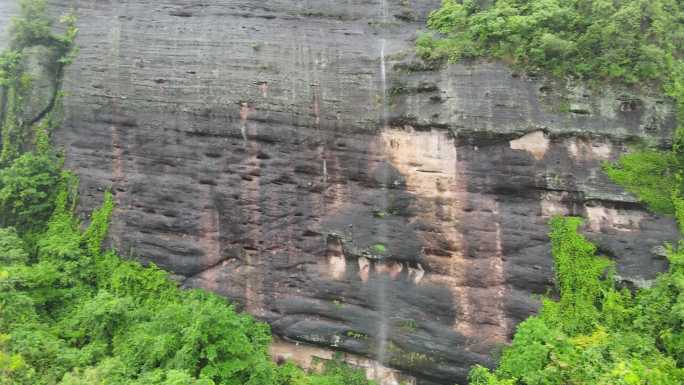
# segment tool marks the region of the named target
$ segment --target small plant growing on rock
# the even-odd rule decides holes
[[[407,320],[402,320],[399,322],[399,326],[403,331],[408,332],[413,332],[418,329],[418,325],[416,321],[412,319],[405,319]]]
[[[364,340],[368,338],[369,337],[365,334],[351,330],[346,332],[347,336],[358,340]]]
[[[381,243],[376,243],[378,244],[374,244],[371,248],[372,251],[377,254],[385,254],[387,251],[387,249],[385,245]]]

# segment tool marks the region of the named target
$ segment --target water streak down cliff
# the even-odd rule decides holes
[[[253,314],[269,322],[281,339],[273,354],[306,362],[312,356],[339,350],[390,385],[400,376],[388,366],[427,384],[462,383],[472,363],[491,364],[490,351],[509,338],[516,324],[534,312],[538,304],[531,295],[547,292],[553,275],[545,224],[552,214],[572,214],[587,217],[586,234],[600,245],[600,250],[618,261],[620,277],[636,284],[654,276],[666,263],[657,246],[676,237],[674,222],[651,214],[603,176],[599,163],[625,152],[627,139],[640,138],[659,143],[670,137],[674,120],[670,104],[655,97],[609,88],[596,92],[514,72],[497,63],[468,63],[434,69],[412,58],[413,41],[428,11],[439,6],[440,0],[217,0],[213,1],[163,0],[53,0],[55,13],[74,7],[80,19],[79,58],[66,72],[66,124],[56,135],[67,152],[67,166],[79,172],[84,209],[97,205],[103,189],[111,187],[117,196],[111,241],[121,253],[168,268],[186,287],[203,287],[230,297]]]

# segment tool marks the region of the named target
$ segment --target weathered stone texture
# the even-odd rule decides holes
[[[15,1],[0,1],[0,49],[5,49],[8,45],[8,38],[9,28],[11,17],[17,13],[18,9],[18,3]]]
[[[56,135],[67,150],[67,164],[81,176],[83,209],[96,207],[105,188],[113,188],[117,203],[110,240],[121,253],[168,268],[188,287],[204,287],[225,295],[273,326],[274,332],[286,340],[340,349],[359,356],[385,359],[386,365],[417,377],[420,384],[463,382],[472,363],[493,364],[488,353],[509,338],[516,324],[537,310],[533,295],[547,292],[553,278],[546,223],[555,213],[586,216],[586,234],[618,262],[620,277],[633,282],[651,278],[666,265],[664,258],[651,250],[677,234],[673,221],[650,214],[602,174],[600,164],[623,153],[631,137],[665,144],[674,124],[670,105],[656,97],[612,90],[597,93],[516,73],[499,64],[473,63],[431,69],[412,58],[413,41],[428,11],[440,4],[435,0],[362,0],[69,1],[55,0],[51,5],[64,9],[73,5],[80,17],[79,56],[65,76],[67,122]],[[2,0],[0,11],[11,1]]]

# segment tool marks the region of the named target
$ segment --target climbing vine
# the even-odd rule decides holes
[[[604,291],[610,288],[610,280],[600,280],[612,263],[608,259],[596,257],[596,247],[577,232],[582,220],[578,218],[563,218],[557,217],[552,219],[550,223],[551,231],[550,236],[556,276],[556,283],[560,296],[559,302],[547,301],[544,308],[544,316],[549,320],[561,326],[563,331],[570,335],[591,332],[599,320],[599,310],[595,305],[601,301]]]
[[[93,212],[90,223],[83,236],[87,251],[92,255],[97,255],[100,251],[101,246],[107,234],[111,216],[114,206],[112,194],[109,192],[105,192],[104,201],[101,208]]]
[[[20,53],[16,51],[7,51],[0,56],[0,84],[3,88],[4,92],[4,117],[2,120],[2,149],[0,152],[0,164],[5,164],[17,155],[21,131],[19,116],[21,116],[22,96],[30,86],[30,78],[24,74],[21,69],[21,63],[22,57]]]
[[[684,383],[684,311],[684,280],[684,252],[669,248],[670,271],[660,276],[651,288],[639,290],[635,293],[617,288],[609,273],[612,264],[604,258],[595,257],[596,248],[577,232],[582,220],[578,218],[555,218],[550,222],[558,298],[543,298],[540,314],[529,318],[519,325],[511,345],[505,348],[495,371],[477,366],[470,373],[470,385],[512,385],[516,384],[539,385],[591,384],[610,385],[674,385]]]

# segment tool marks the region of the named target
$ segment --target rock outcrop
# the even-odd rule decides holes
[[[539,303],[532,295],[546,293],[552,284],[552,264],[546,224],[552,214],[584,215],[586,233],[604,253],[617,261],[620,277],[637,285],[653,277],[667,265],[657,246],[678,236],[674,221],[651,214],[603,175],[600,162],[616,159],[634,139],[666,144],[675,123],[671,105],[657,97],[614,90],[592,91],[512,70],[495,63],[468,63],[436,68],[413,58],[414,39],[429,10],[439,7],[440,0],[242,0],[186,1],[177,0],[75,1],[53,0],[55,11],[74,6],[79,17],[81,55],[65,74],[66,123],[56,135],[67,152],[67,165],[80,175],[83,208],[97,206],[105,188],[114,190],[117,205],[111,230],[111,242],[121,253],[169,269],[185,287],[204,287],[233,299],[249,312],[269,322],[280,340],[273,355],[305,361],[332,349],[344,352],[388,384],[408,375],[421,384],[463,384],[471,364],[492,364],[491,351],[509,339],[517,323],[534,313]],[[2,0],[0,10],[15,0]]]
[[[8,46],[8,38],[10,21],[12,16],[18,12],[18,3],[14,1],[0,1],[0,28],[1,26],[0,35],[0,49],[3,49]]]

